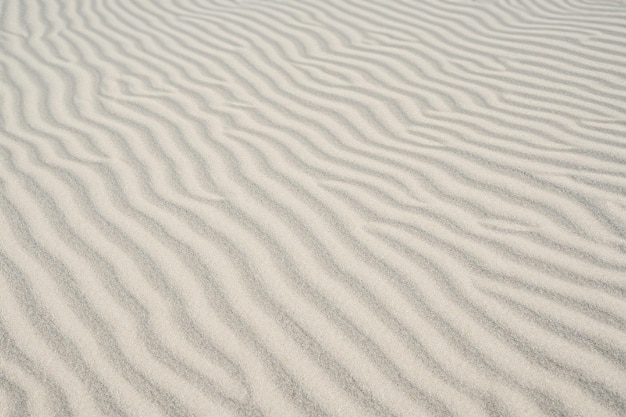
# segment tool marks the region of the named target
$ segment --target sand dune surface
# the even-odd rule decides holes
[[[626,416],[626,2],[615,0],[0,0],[0,417],[48,417],[204,417]]]

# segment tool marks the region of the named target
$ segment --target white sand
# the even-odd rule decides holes
[[[256,416],[412,417],[417,416],[626,416],[626,2],[615,0],[377,0],[220,0],[0,0],[0,417],[21,416]]]

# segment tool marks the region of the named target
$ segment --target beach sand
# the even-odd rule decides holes
[[[205,416],[234,417],[626,416],[626,3],[622,1],[544,0],[319,0],[0,0],[0,416],[81,417]]]

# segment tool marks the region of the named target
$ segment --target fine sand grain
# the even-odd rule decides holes
[[[626,2],[615,0],[0,0],[0,417],[209,417],[235,417],[626,416]]]

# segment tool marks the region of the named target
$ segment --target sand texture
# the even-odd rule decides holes
[[[459,417],[626,417],[626,1],[609,0],[0,0],[0,417]]]

